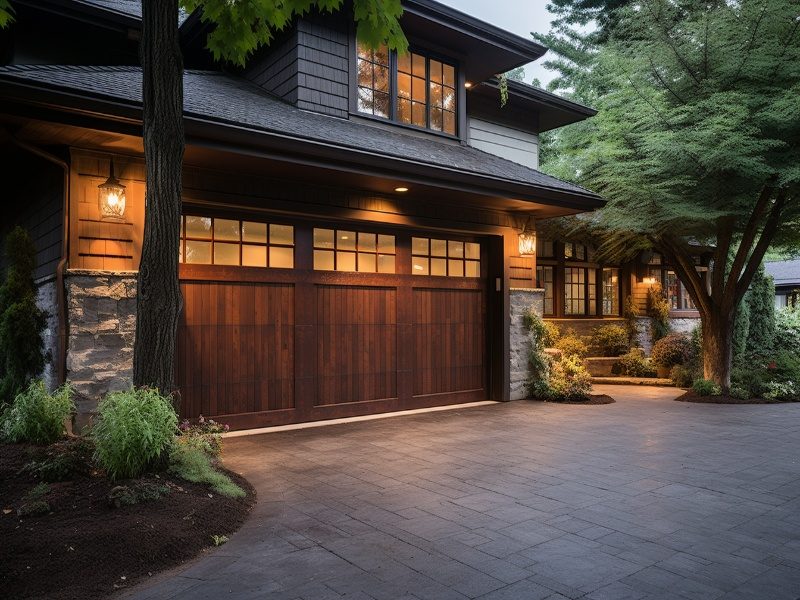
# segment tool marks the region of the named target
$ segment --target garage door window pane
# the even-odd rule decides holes
[[[367,253],[358,253],[358,272],[376,272],[377,265],[376,260],[376,255]]]
[[[271,246],[269,250],[269,266],[272,268],[294,268],[294,261],[293,259],[294,249],[289,247]]]
[[[377,248],[378,252],[385,254],[395,254],[395,237],[391,235],[385,235],[379,234],[378,237]]]
[[[320,248],[333,249],[335,245],[334,242],[334,230],[328,229],[323,229],[315,228],[313,236],[314,238],[314,248]]]
[[[377,248],[376,234],[366,233],[358,233],[358,251],[376,252]]]
[[[186,232],[185,234],[187,238],[206,239],[211,239],[212,235],[211,236],[212,218],[193,216],[186,216]]]
[[[448,256],[451,258],[464,258],[464,243],[457,241],[448,241]]]
[[[449,260],[449,264],[448,267],[449,271],[449,275],[455,277],[464,277],[464,261],[458,260]]]
[[[293,233],[294,228],[292,226],[271,224],[269,230],[270,237],[269,241],[271,245],[273,244],[290,246],[294,244]]]
[[[326,250],[314,250],[314,270],[320,270],[331,271],[335,270],[334,252]]]
[[[267,247],[260,245],[242,245],[242,265],[252,267],[267,267]]]
[[[356,271],[356,252],[346,252],[338,251],[336,254],[336,270],[341,271]]]
[[[214,219],[213,227],[215,240],[230,241],[239,241],[240,237],[240,223],[238,220]]]
[[[214,244],[214,264],[219,265],[240,265],[239,249],[241,247],[237,244],[223,243],[218,242]]]
[[[445,240],[432,239],[430,242],[430,254],[433,256],[438,256],[442,257],[447,256],[447,243]]]
[[[246,221],[242,223],[242,237],[243,241],[265,244],[267,243],[267,225],[264,223],[250,222]]]
[[[465,277],[480,277],[480,263],[477,261],[465,261]]]
[[[480,245],[477,243],[469,242],[465,244],[465,257],[468,259],[473,259],[477,260],[480,259]]]
[[[429,266],[429,258],[418,257],[414,256],[412,260],[412,273],[418,275],[430,275]]]
[[[185,257],[186,264],[211,264],[212,260],[211,251],[211,244],[212,243],[186,240]]]
[[[416,255],[429,256],[429,240],[426,238],[422,238],[412,237],[412,254]]]
[[[431,258],[431,269],[430,274],[436,276],[447,276],[447,263],[446,259],[436,258]]]
[[[377,262],[378,272],[381,273],[389,273],[387,274],[395,273],[395,255],[386,255],[382,254],[378,256]]]
[[[351,231],[337,231],[337,249],[342,250],[356,250],[356,233]]]

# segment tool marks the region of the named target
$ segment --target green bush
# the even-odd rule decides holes
[[[715,396],[721,394],[721,388],[717,384],[712,381],[700,378],[694,382],[692,388],[695,393],[700,396]]]
[[[625,320],[625,328],[629,347],[633,347],[639,344],[638,340],[640,333],[640,328],[638,319],[640,315],[640,311],[638,305],[633,296],[629,295],[626,298],[623,316]]]
[[[588,346],[586,344],[581,338],[577,336],[573,330],[568,330],[556,343],[555,348],[559,349],[565,357],[576,357],[583,358],[587,356],[589,352]]]
[[[223,446],[222,434],[229,430],[229,426],[221,424],[211,419],[206,419],[201,415],[195,422],[185,419],[179,426],[180,434],[177,439],[177,443],[200,449],[212,457],[217,457],[221,455]]]
[[[37,444],[50,444],[62,437],[65,433],[65,420],[70,417],[75,407],[72,398],[72,390],[67,383],[52,394],[48,393],[43,381],[32,381],[26,390],[17,395],[11,407],[7,409],[0,420],[0,437],[10,442],[27,442]]]
[[[729,392],[729,395],[734,398],[741,400],[748,400],[752,398],[750,392],[747,388],[740,386],[736,385],[732,385]]]
[[[549,382],[550,393],[549,398],[553,400],[570,401],[587,399],[592,389],[591,378],[580,357],[572,355],[553,362],[551,366]]]
[[[236,498],[245,496],[244,490],[233,482],[229,477],[215,469],[208,454],[201,449],[187,445],[177,445],[171,450],[169,472],[189,482],[209,485],[213,490],[222,495]]]
[[[775,287],[771,276],[767,275],[763,263],[759,268],[754,277],[746,297],[749,310],[749,321],[748,334],[746,342],[746,353],[751,356],[766,356],[773,350],[776,328],[775,297]]]
[[[670,371],[670,378],[676,387],[686,388],[691,387],[694,381],[698,378],[698,374],[691,368],[685,365],[674,365]]]
[[[560,330],[556,324],[550,321],[543,321],[544,329],[544,333],[542,341],[545,348],[554,348],[556,345],[561,335]]]
[[[611,357],[620,356],[628,352],[629,348],[628,341],[628,334],[623,326],[616,325],[604,325],[593,329],[592,331],[590,344],[593,352],[598,356],[605,357]]]
[[[620,357],[618,361],[612,366],[612,372],[616,375],[620,375],[632,377],[655,377],[656,373],[649,361],[640,350],[633,350]]]
[[[740,303],[736,311],[734,324],[732,334],[732,365],[741,365],[747,363],[746,353],[747,341],[749,333],[750,323],[750,309],[747,298],[751,292],[747,292],[744,299]]]
[[[651,360],[657,366],[669,368],[678,365],[683,365],[689,360],[692,352],[691,341],[688,336],[678,333],[671,333],[655,342],[651,354]]]
[[[669,304],[662,288],[660,284],[655,284],[648,289],[647,296],[647,301],[648,315],[651,319],[651,333],[653,341],[657,341],[670,333],[669,314]]]
[[[800,348],[800,303],[797,306],[784,308],[776,313],[776,324],[774,340],[774,347],[778,350],[795,349]]]
[[[5,250],[8,266],[3,283],[0,287],[0,407],[9,402],[26,388],[30,382],[42,372],[46,358],[43,348],[42,334],[46,325],[46,315],[36,304],[37,289],[32,276],[36,266],[36,251],[29,234],[18,225],[8,236]]]
[[[91,433],[96,446],[95,458],[106,471],[111,479],[137,477],[164,457],[174,444],[178,419],[170,399],[163,396],[155,389],[141,388],[110,393],[98,405],[98,420]]]

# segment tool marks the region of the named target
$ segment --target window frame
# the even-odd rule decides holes
[[[425,79],[426,83],[425,98],[426,127],[423,127],[399,121],[397,117],[398,109],[398,56],[395,50],[389,50],[389,117],[383,117],[360,111],[358,107],[359,90],[358,73],[358,42],[353,34],[351,42],[352,62],[350,69],[350,114],[357,117],[418,131],[425,132],[455,140],[462,140],[466,135],[466,90],[464,86],[464,77],[461,66],[462,62],[456,58],[425,48],[409,45],[408,53],[422,55],[425,59]],[[430,128],[431,118],[431,94],[430,63],[431,59],[454,68],[455,92],[455,134]]]

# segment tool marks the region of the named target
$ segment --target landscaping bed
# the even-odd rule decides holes
[[[724,404],[767,404],[790,403],[794,400],[762,398],[752,398],[746,399],[734,397],[726,395],[703,395],[697,394],[694,390],[690,390],[676,398],[677,401],[699,403]]]
[[[560,400],[544,399],[545,402],[559,404],[582,405],[602,405],[615,403],[615,400],[610,396],[603,394],[591,394],[585,399]]]
[[[215,536],[229,535],[242,525],[255,500],[255,492],[245,479],[233,473],[225,473],[246,492],[245,498],[232,498],[214,492],[208,485],[191,483],[164,472],[113,482],[92,467],[81,469],[80,465],[65,481],[49,483],[42,481],[41,475],[26,470],[26,465],[44,457],[45,448],[26,444],[0,444],[0,579],[4,598],[80,599],[108,597],[117,590],[129,587],[141,579],[192,558],[215,544]],[[81,443],[71,439],[60,443],[66,446]],[[137,504],[127,505],[134,497]],[[225,541],[216,537],[217,544]]]

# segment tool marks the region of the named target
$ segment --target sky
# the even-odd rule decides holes
[[[521,36],[531,40],[530,32],[548,33],[552,16],[547,9],[548,0],[438,0],[442,3]],[[537,77],[545,87],[555,74],[543,68],[541,64],[548,55],[525,67],[525,81],[530,82],[533,77]]]

